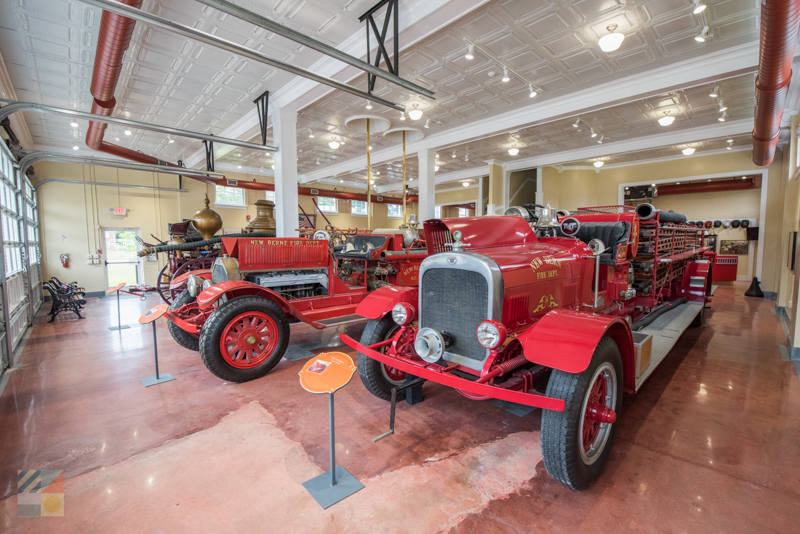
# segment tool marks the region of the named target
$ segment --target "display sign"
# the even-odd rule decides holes
[[[156,306],[152,308],[146,312],[139,318],[138,322],[141,324],[147,324],[152,322],[164,315],[168,309],[168,304],[162,304]]]
[[[108,289],[107,288],[106,294],[111,294],[118,291],[126,285],[125,283],[121,283],[117,285]]]
[[[318,394],[332,393],[348,384],[356,370],[353,360],[347,355],[339,352],[322,353],[307,363],[299,373],[301,385],[307,391]]]

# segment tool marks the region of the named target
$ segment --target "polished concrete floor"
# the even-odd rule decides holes
[[[300,484],[328,469],[327,398],[305,393],[296,376],[304,362],[283,360],[267,377],[245,384],[225,383],[207,372],[198,355],[174,344],[161,321],[158,330],[161,371],[173,373],[178,380],[146,388],[138,380],[153,374],[151,329],[135,323],[139,315],[158,301],[123,298],[123,322],[133,327],[116,333],[107,329],[117,321],[113,299],[91,300],[81,322],[65,313],[52,325],[41,314],[0,399],[0,532],[311,532],[518,533],[543,532],[797,532],[800,519],[800,382],[794,363],[782,359],[779,346],[787,342],[772,301],[742,297],[747,284],[719,287],[705,327],[689,330],[639,394],[625,397],[617,440],[602,478],[588,490],[577,494],[550,480],[541,461],[539,411],[520,418],[487,402],[469,401],[450,389],[426,383],[424,402],[414,407],[399,404],[395,435],[373,444],[370,439],[388,429],[388,405],[368,394],[357,377],[336,395],[337,458],[366,488],[327,510],[321,510]],[[66,470],[64,518],[17,518],[16,471],[22,469]],[[302,325],[292,331],[292,343],[335,343],[335,328],[319,332]],[[364,324],[346,327],[357,338]]]

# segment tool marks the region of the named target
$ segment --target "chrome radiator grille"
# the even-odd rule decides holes
[[[429,327],[441,332],[447,332],[453,336],[454,344],[446,350],[451,353],[475,360],[484,361],[487,350],[477,341],[476,330],[479,323],[488,318],[488,285],[484,276],[477,272],[451,268],[434,268],[425,271],[420,284],[421,298],[421,316],[420,327]]]
[[[228,280],[228,276],[224,266],[220,263],[216,262],[213,267],[212,274],[212,280],[213,284],[217,284]]]

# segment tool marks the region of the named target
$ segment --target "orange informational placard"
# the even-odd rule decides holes
[[[125,283],[121,283],[117,285],[108,289],[107,289],[106,293],[107,295],[116,292],[122,288],[126,285]]]
[[[147,324],[152,322],[164,315],[168,309],[168,304],[162,304],[156,306],[152,308],[146,312],[139,318],[138,322],[141,324]]]
[[[332,393],[348,384],[356,370],[353,360],[347,355],[339,352],[322,353],[307,363],[299,373],[302,387],[309,392],[317,394]]]

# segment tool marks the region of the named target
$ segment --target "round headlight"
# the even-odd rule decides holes
[[[493,349],[502,344],[505,340],[507,331],[504,325],[495,321],[485,321],[480,323],[476,332],[479,343],[483,346],[489,349]]]
[[[398,303],[393,307],[392,312],[392,318],[397,324],[402,326],[407,324],[414,320],[414,309],[409,304],[403,303]]]
[[[213,284],[212,280],[208,279],[207,279],[203,281],[202,287],[202,291],[204,291],[210,288]]]
[[[203,279],[196,275],[190,275],[187,280],[187,289],[189,293],[193,297],[197,297],[200,293],[202,289]]]

